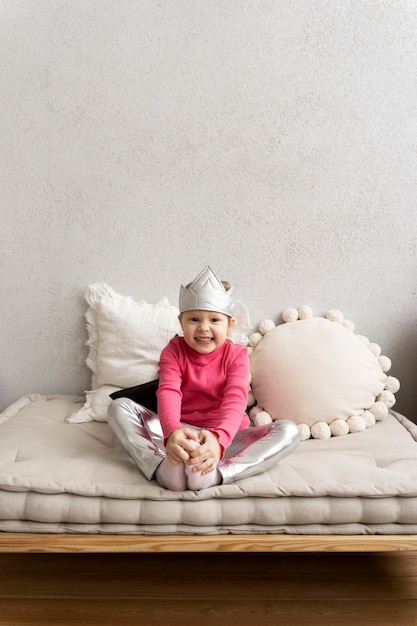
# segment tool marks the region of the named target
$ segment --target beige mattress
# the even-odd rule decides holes
[[[296,534],[417,534],[417,426],[398,413],[391,412],[387,418],[363,432],[326,440],[313,439],[302,442],[294,453],[265,473],[225,486],[218,486],[198,492],[171,492],[145,479],[118,443],[106,423],[68,424],[65,418],[82,406],[84,398],[69,396],[43,396],[35,394],[20,399],[0,415],[0,530],[12,532],[49,532],[157,534],[291,533]]]

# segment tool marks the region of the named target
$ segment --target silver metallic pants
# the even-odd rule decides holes
[[[222,484],[227,484],[243,478],[249,477],[267,470],[293,451],[298,445],[300,441],[300,434],[296,424],[286,420],[279,420],[267,425],[242,429],[237,432],[223,459],[219,462],[217,467],[222,477]],[[163,433],[158,415],[129,399],[125,398],[120,398],[113,401],[108,410],[108,423],[122,445],[148,480],[152,480],[156,470],[166,456]]]

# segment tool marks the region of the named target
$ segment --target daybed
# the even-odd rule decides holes
[[[303,353],[301,368],[297,368],[310,402],[294,407],[286,400],[285,411],[297,410],[303,440],[297,450],[263,474],[200,491],[171,492],[144,478],[116,440],[106,421],[106,409],[113,391],[152,380],[155,374],[148,351],[144,357],[144,342],[132,342],[132,328],[121,313],[128,306],[137,325],[138,310],[151,315],[154,324],[158,317],[155,307],[120,297],[107,287],[94,285],[87,290],[88,363],[93,373],[93,386],[87,397],[31,394],[15,402],[0,415],[0,552],[35,551],[199,551],[409,550],[417,548],[417,426],[392,409],[395,380],[384,372],[390,365],[373,345],[362,364],[355,354],[337,365],[333,356],[330,369],[340,378],[339,364],[343,371],[344,385],[350,388],[338,413],[333,401],[331,418],[322,404],[318,415],[310,378],[305,382],[306,372],[311,370],[309,351]],[[284,383],[287,388],[298,375],[293,371],[280,371],[280,363],[270,359],[270,352],[283,354],[287,367],[296,353],[299,328],[303,347],[307,320],[320,341],[333,342],[336,331],[337,355],[348,352],[339,342],[339,330],[343,342],[357,338],[350,323],[314,317],[305,307],[300,314],[288,309],[284,316],[287,328],[291,328],[289,346],[281,325],[265,322],[257,333],[249,334],[253,365],[252,419],[265,423],[284,408],[274,406],[282,394],[268,403],[263,384],[265,373],[277,370],[274,387],[288,374]],[[162,344],[173,332],[177,312],[164,301],[158,304],[170,318],[157,342],[152,334],[152,351],[157,354]],[[369,377],[359,402],[368,404],[354,412],[348,403],[357,401],[350,391],[353,383],[356,389],[365,375]],[[314,391],[323,383],[323,362],[315,363]],[[122,367],[125,378],[120,372],[120,359],[130,358],[131,368]],[[334,379],[326,397],[336,385],[338,395],[345,393]],[[148,336],[151,328],[145,323],[139,332]],[[141,361],[142,379],[137,372],[134,368]],[[132,345],[140,346],[132,356]]]

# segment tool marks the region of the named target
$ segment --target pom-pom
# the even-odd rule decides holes
[[[265,411],[261,411],[257,413],[253,419],[253,422],[255,426],[259,426],[266,425],[272,423],[272,418],[269,413]]]
[[[390,370],[392,365],[391,360],[389,357],[385,356],[380,356],[378,359],[380,366],[383,372],[386,372]]]
[[[354,323],[349,320],[344,320],[343,322],[343,326],[348,330],[353,332],[355,328],[355,327]]]
[[[272,320],[268,319],[263,321],[259,324],[259,332],[263,335],[269,332],[275,328],[275,324]]]
[[[343,313],[340,310],[336,309],[332,309],[334,310],[330,310],[327,314],[326,317],[328,320],[340,323],[343,323],[344,319]]]
[[[381,348],[377,343],[371,342],[368,345],[368,347],[371,351],[376,357],[379,357],[381,353]]]
[[[340,436],[345,435],[349,433],[349,428],[347,424],[346,420],[340,419],[335,419],[337,420],[333,420],[330,424],[330,428],[332,436]]]
[[[397,378],[392,376],[388,376],[385,384],[385,388],[386,390],[391,392],[392,393],[396,393],[400,388],[400,382]]]
[[[355,415],[351,416],[347,419],[347,424],[349,428],[350,433],[360,432],[365,430],[366,428],[366,423],[364,419],[360,416]]]
[[[263,411],[264,410],[260,407],[256,405],[252,407],[249,412],[249,417],[253,420],[257,414]]]
[[[249,337],[249,343],[252,348],[256,347],[258,344],[262,339],[262,334],[259,332],[254,332],[256,333],[252,333]]]
[[[362,414],[361,416],[364,420],[367,428],[369,428],[375,425],[375,417],[371,411],[367,410],[365,410]]]
[[[388,414],[388,409],[387,405],[383,402],[381,401],[377,401],[369,410],[374,416],[376,421],[380,421],[384,419]]]
[[[326,422],[320,421],[321,422],[317,422],[311,426],[311,434],[313,438],[318,439],[327,439],[331,437],[331,431],[329,426]]]
[[[304,441],[310,439],[311,435],[310,427],[306,424],[304,423],[300,423],[297,425],[299,430],[300,434],[301,441]]]
[[[357,335],[357,338],[361,341],[366,345],[369,345],[370,343],[369,339],[366,337],[362,335]]]
[[[298,319],[301,320],[309,319],[313,317],[313,312],[310,306],[304,305],[298,311]]]
[[[284,310],[282,314],[282,318],[284,322],[292,322],[298,320],[298,313],[297,309],[293,308],[288,308]]]
[[[384,403],[388,408],[390,408],[395,405],[396,400],[394,395],[391,391],[383,390],[377,397],[377,401]]]

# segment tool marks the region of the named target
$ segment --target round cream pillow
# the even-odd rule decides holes
[[[272,419],[287,419],[298,423],[304,439],[309,437],[324,438],[360,431],[374,424],[375,420],[367,420],[368,411],[381,402],[390,407],[395,401],[392,392],[385,389],[388,380],[390,389],[399,387],[398,381],[386,375],[384,370],[391,365],[389,359],[383,359],[375,353],[374,344],[352,332],[353,325],[345,321],[341,313],[336,316],[333,312],[328,318],[301,315],[302,308],[296,320],[293,315],[282,315],[289,321],[265,332],[261,340],[252,342],[251,363],[252,391],[258,408],[270,415]],[[347,423],[344,428],[340,419]]]

